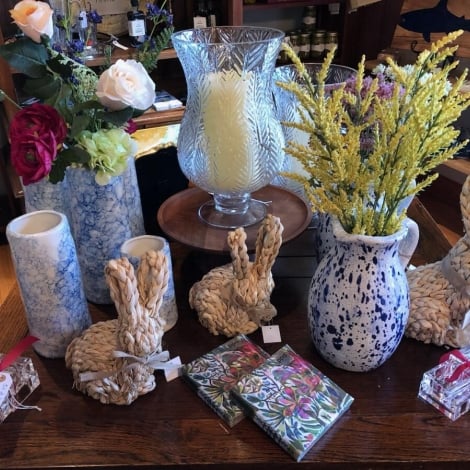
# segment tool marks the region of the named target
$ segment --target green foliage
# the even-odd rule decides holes
[[[44,76],[47,68],[46,64],[48,59],[48,55],[47,51],[42,44],[39,44],[29,39],[22,40],[3,45],[0,49],[0,56],[4,58],[9,64],[19,72],[23,73],[28,76],[34,78],[40,78]]]
[[[156,38],[151,38],[143,43],[137,50],[136,54],[136,58],[145,68],[150,73],[156,69],[159,55],[167,46],[171,38],[174,28],[172,25],[162,30]]]
[[[68,132],[64,147],[59,153],[54,163],[49,177],[51,182],[57,182],[63,179],[66,167],[74,163],[84,165],[90,161],[90,156],[87,151],[76,146],[76,142],[81,133],[87,130],[95,132],[101,129],[108,129],[120,127],[133,117],[135,111],[129,107],[119,111],[110,112],[106,110],[96,98],[95,92],[98,79],[97,74],[87,66],[51,49],[48,36],[42,36],[42,43],[38,44],[26,37],[0,47],[0,54],[12,67],[26,75],[23,91],[56,109],[66,122]],[[1,91],[0,99],[6,95]]]
[[[406,198],[414,196],[438,176],[431,170],[454,155],[466,142],[456,143],[459,132],[453,124],[470,103],[470,95],[460,92],[466,72],[451,85],[449,76],[459,63],[445,61],[453,56],[458,46],[448,47],[462,32],[450,34],[419,55],[413,67],[405,70],[390,59],[388,63],[395,76],[395,86],[392,98],[382,100],[377,94],[377,79],[364,91],[364,59],[359,63],[355,92],[347,91],[344,83],[332,91],[326,88],[326,77],[335,52],[329,53],[314,84],[300,60],[287,45],[287,51],[305,83],[277,84],[293,93],[299,101],[300,122],[284,124],[309,133],[309,146],[304,146],[292,141],[288,142],[286,151],[302,163],[309,176],[288,175],[303,185],[314,211],[327,212],[337,216],[347,232],[370,235],[390,235],[398,230],[405,215],[400,209],[400,203]],[[361,145],[365,130],[373,136],[373,147],[365,152]]]

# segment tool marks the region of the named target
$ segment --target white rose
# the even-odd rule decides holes
[[[129,106],[142,111],[147,109],[154,103],[155,97],[155,84],[141,63],[134,60],[119,60],[100,75],[97,86],[97,90],[96,94],[101,104],[111,110],[119,110]]]
[[[34,0],[23,0],[16,4],[14,8],[10,10],[10,14],[13,20],[25,35],[37,43],[41,42],[40,36],[44,34],[51,38],[52,38],[54,30],[53,21],[53,11],[48,3]]]

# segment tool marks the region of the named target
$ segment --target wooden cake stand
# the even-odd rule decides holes
[[[207,251],[224,252],[229,250],[226,239],[229,229],[218,228],[210,226],[201,220],[198,215],[199,206],[212,198],[209,194],[198,188],[189,188],[172,196],[161,205],[157,215],[158,222],[162,230],[171,238],[184,244]],[[268,186],[252,193],[252,198],[266,202],[267,206],[267,212],[279,217],[284,227],[282,238],[284,242],[292,239],[301,234],[311,221],[312,214],[305,202],[294,193],[275,186]],[[260,223],[245,228],[247,235],[246,243],[249,250],[254,250],[258,230]]]

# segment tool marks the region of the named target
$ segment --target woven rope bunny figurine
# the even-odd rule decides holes
[[[238,334],[249,334],[256,330],[262,322],[270,321],[276,314],[276,310],[270,301],[270,296],[274,287],[271,270],[282,242],[282,235],[283,227],[278,217],[268,215],[264,220],[257,234],[255,260],[250,262],[246,245],[246,233],[243,228],[238,228],[234,231],[229,232],[227,240],[231,252],[232,263],[212,270],[203,277],[201,281],[194,284],[190,290],[189,299],[190,306],[197,311],[200,323],[215,335],[222,334],[228,337],[232,337]]]
[[[137,397],[153,390],[156,385],[153,371],[158,368],[166,368],[164,363],[168,358],[168,352],[161,352],[161,343],[165,325],[160,320],[158,314],[168,283],[168,269],[166,257],[162,252],[148,251],[142,257],[136,273],[127,258],[118,259],[109,261],[105,270],[106,278],[112,298],[117,310],[119,318],[94,324],[80,336],[71,342],[66,353],[66,366],[72,370],[75,388],[106,404],[112,403],[120,405],[132,403]]]
[[[460,206],[464,223],[465,233],[441,261],[419,267],[407,273],[410,290],[410,314],[405,334],[420,341],[459,348],[470,344],[470,327],[465,328],[463,322],[466,314],[470,309],[470,177],[467,177],[460,195]]]

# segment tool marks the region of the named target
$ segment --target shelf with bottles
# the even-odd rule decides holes
[[[345,0],[307,0],[285,1],[276,2],[262,1],[257,1],[254,3],[245,3],[245,0],[228,0],[228,18],[229,24],[236,25],[242,25],[244,22],[244,13],[260,10],[265,11],[275,9],[291,9],[308,6],[313,6],[326,5],[336,3],[345,4]]]
[[[337,50],[335,62],[341,62],[341,38],[345,6],[344,2],[319,0],[315,1],[303,1],[242,5],[242,20],[234,20],[234,24],[271,27],[283,30],[286,35],[286,39],[298,54],[301,60],[308,62],[321,62],[328,51],[336,46]],[[240,6],[241,0],[232,0],[232,14],[236,13],[235,9]],[[279,62],[283,64],[288,62],[287,57],[281,53]]]

